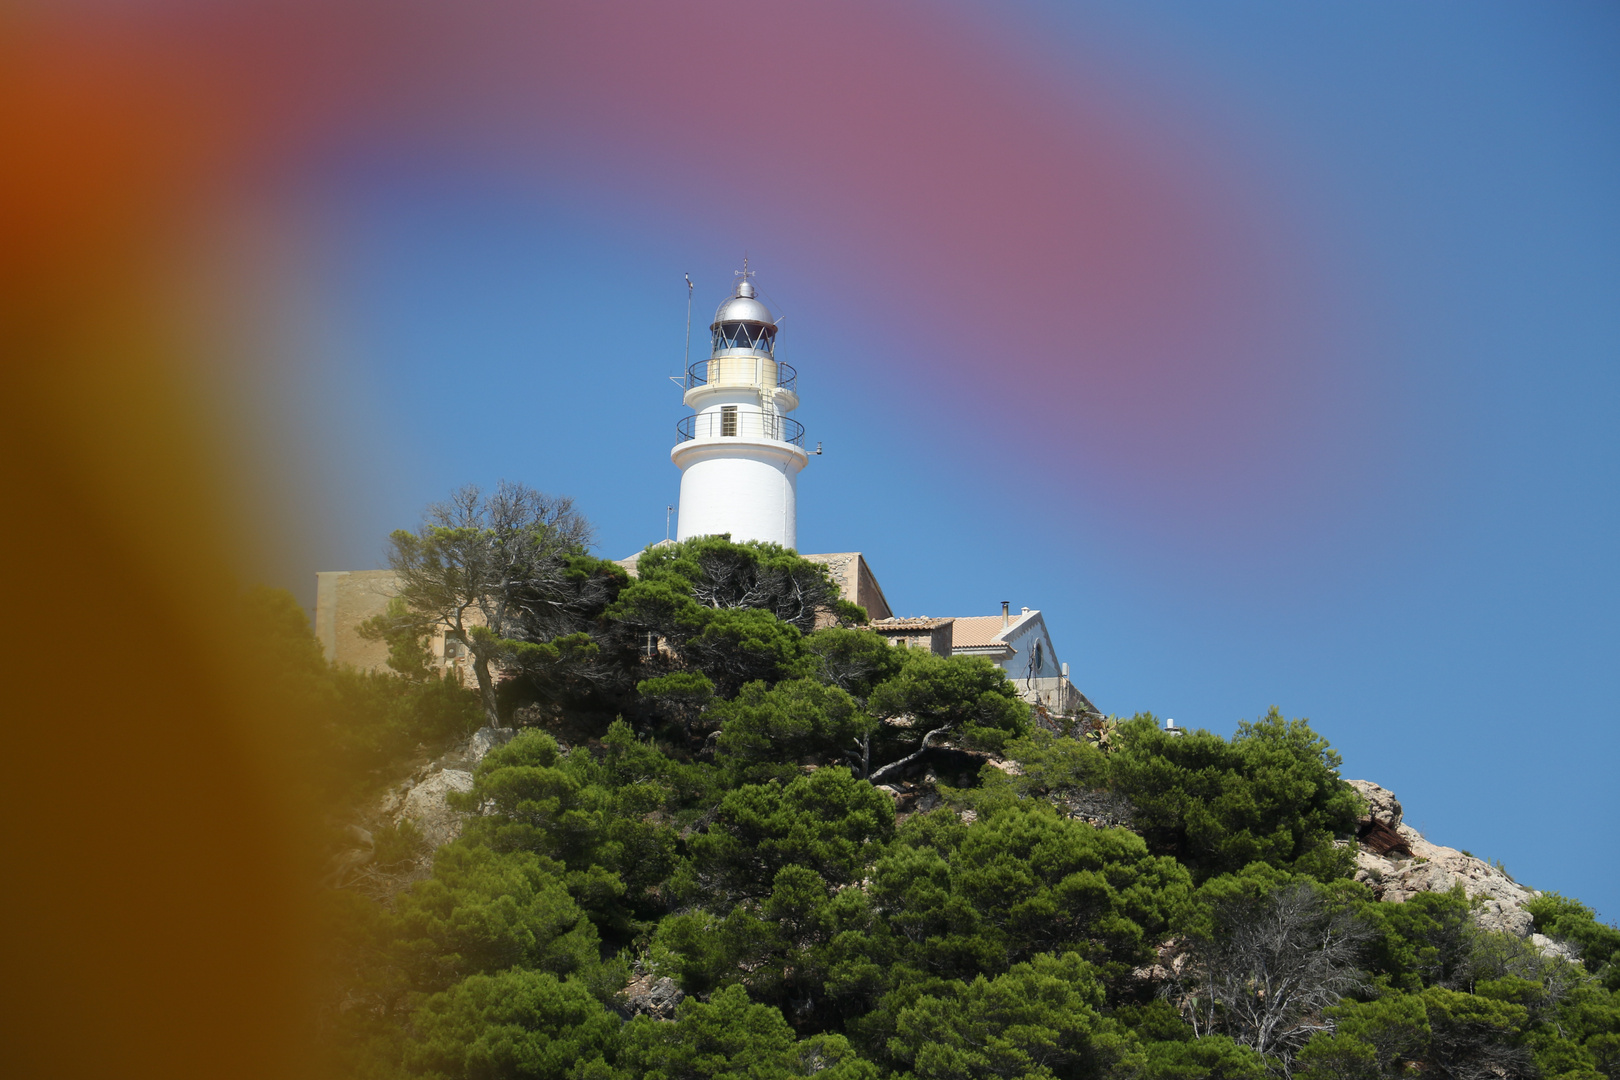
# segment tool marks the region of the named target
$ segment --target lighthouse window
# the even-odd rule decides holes
[[[721,436],[726,437],[734,437],[738,435],[738,406],[722,406],[721,415]]]
[[[774,337],[774,329],[767,327],[757,327],[742,323],[723,324],[715,329],[712,347],[717,350],[734,348],[757,349],[770,353]]]

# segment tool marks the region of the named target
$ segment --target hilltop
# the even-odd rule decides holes
[[[1620,933],[1575,901],[1521,886],[1496,865],[1429,842],[1404,823],[1396,796],[1373,783],[1341,779],[1338,756],[1310,723],[1271,710],[1231,735],[1166,729],[1150,716],[1057,715],[1026,703],[991,662],[890,644],[791,553],[706,539],[649,553],[633,581],[615,566],[565,551],[545,584],[549,623],[472,636],[492,675],[475,690],[422,664],[407,611],[383,625],[397,674],[363,674],[327,666],[291,599],[260,591],[249,602],[290,715],[309,725],[311,796],[327,803],[333,847],[323,871],[330,921],[328,1042],[340,1073],[376,1077],[1085,1077],[1161,1080],[1265,1076],[1615,1079],[1620,1053]],[[826,608],[801,602],[818,579]]]

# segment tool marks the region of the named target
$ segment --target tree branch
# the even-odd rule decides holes
[[[948,731],[950,726],[944,726],[930,731],[924,735],[918,750],[903,758],[884,766],[877,770],[868,777],[869,782],[876,784],[887,774],[902,767],[921,756],[929,747],[929,740]]]

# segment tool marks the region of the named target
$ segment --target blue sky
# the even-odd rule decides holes
[[[510,478],[574,497],[597,526],[599,553],[618,558],[660,538],[680,480],[668,457],[678,416],[686,271],[696,280],[695,342],[746,249],[783,320],[783,355],[801,371],[802,420],[827,450],[800,477],[801,548],[865,551],[898,614],[989,615],[1002,601],[1041,608],[1082,689],[1109,713],[1147,710],[1225,734],[1272,705],[1312,721],[1345,757],[1344,773],[1390,786],[1429,839],[1502,861],[1521,882],[1583,898],[1611,921],[1620,915],[1611,825],[1617,814],[1620,497],[1620,12],[1606,4],[1032,4],[903,9],[926,38],[930,19],[982,31],[985,67],[1039,79],[1058,106],[1115,112],[1167,186],[1197,181],[1281,266],[1236,291],[1257,360],[1204,397],[1198,340],[1138,384],[1146,404],[1086,378],[1060,336],[996,339],[998,312],[977,311],[909,254],[905,219],[817,218],[860,201],[859,182],[824,205],[771,170],[774,154],[689,176],[653,151],[510,119],[516,137],[470,150],[420,138],[359,140],[308,165],[291,196],[307,223],[295,349],[258,384],[254,407],[303,512],[286,526],[286,557],[265,572],[312,601],[315,570],[378,566],[384,537],[458,484]],[[693,55],[688,145],[726,122],[728,97],[750,91]],[[1073,283],[1074,311],[1043,298],[1018,319],[1083,322],[1089,278]],[[998,306],[1008,303],[1007,266],[963,258]],[[787,121],[761,144],[794,137]]]

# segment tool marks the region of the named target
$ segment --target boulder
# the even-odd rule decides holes
[[[515,737],[518,728],[512,727],[491,727],[487,726],[477,730],[470,738],[466,750],[466,756],[475,766],[492,749],[504,745]]]
[[[1378,821],[1394,829],[1401,824],[1403,812],[1401,805],[1394,793],[1373,782],[1362,780],[1348,780],[1347,783],[1360,794],[1367,806],[1368,812],[1363,821]]]
[[[677,1007],[686,995],[670,977],[657,977],[651,974],[639,974],[632,979],[623,992],[623,1003],[619,1008],[620,1013],[629,1019],[643,1014],[657,1020],[675,1020]]]
[[[1530,937],[1534,931],[1534,920],[1530,913],[1516,906],[1498,899],[1485,899],[1475,913],[1476,924],[1484,930],[1511,934],[1521,939]]]
[[[1529,935],[1529,942],[1537,948],[1544,957],[1559,959],[1572,962],[1580,962],[1579,951],[1569,943],[1555,939],[1539,933],[1533,933]]]
[[[468,771],[447,769],[429,775],[411,788],[394,817],[396,825],[408,819],[414,822],[426,841],[430,850],[455,839],[461,831],[464,815],[449,806],[445,798],[450,791],[462,792],[471,791],[473,784],[473,774]]]

